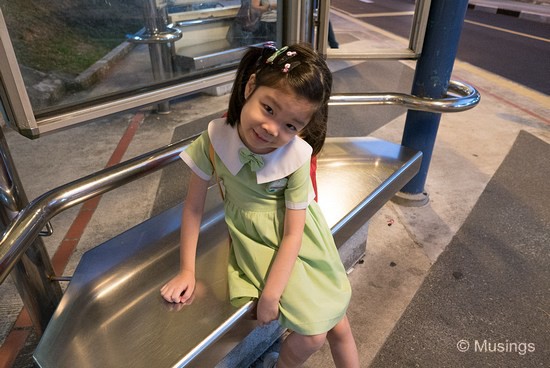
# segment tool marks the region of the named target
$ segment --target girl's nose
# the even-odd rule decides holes
[[[276,137],[278,136],[278,126],[276,122],[272,121],[267,121],[262,124],[262,127],[266,132],[268,134],[271,136]]]

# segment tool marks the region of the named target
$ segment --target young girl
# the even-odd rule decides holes
[[[230,101],[227,117],[212,121],[205,132],[182,153],[181,157],[193,171],[183,212],[181,235],[180,272],[162,288],[161,295],[169,302],[186,303],[192,295],[195,287],[195,257],[200,224],[209,180],[216,173],[225,188],[225,219],[232,237],[228,274],[231,303],[237,305],[256,299],[258,324],[263,325],[277,319],[281,325],[292,331],[282,345],[276,368],[297,367],[303,363],[328,340],[336,367],[359,367],[357,351],[346,313],[351,294],[351,288],[328,226],[314,197],[310,176],[310,158],[321,150],[325,140],[329,97],[331,92],[332,76],[324,60],[305,45],[293,45],[277,50],[271,47],[249,49],[240,63]]]

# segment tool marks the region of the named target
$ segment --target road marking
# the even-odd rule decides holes
[[[511,91],[534,101],[544,107],[546,106],[550,106],[550,97],[542,92],[537,91],[501,76],[456,58],[455,63],[455,67],[462,69],[467,73],[479,76],[488,81],[495,86]],[[530,111],[528,111],[529,114],[535,116],[546,123],[550,125],[550,120],[540,115]],[[503,96],[499,96],[500,99],[512,105],[516,105],[514,103]],[[491,94],[486,88],[483,92],[486,93]],[[461,79],[466,81],[468,79],[461,76]]]
[[[487,28],[495,30],[512,34],[520,36],[537,40],[545,42],[550,42],[550,39],[545,38],[531,35],[529,34],[514,31],[499,27],[493,26],[478,22],[467,20],[463,22],[467,23]]]
[[[550,39],[545,38],[524,33],[514,31],[499,27],[493,26],[478,22],[464,19],[464,22],[470,24],[495,30],[512,34],[545,42],[550,42]],[[355,18],[371,18],[380,17],[403,16],[409,16],[414,15],[414,11],[394,12],[372,13],[351,14],[351,13],[333,7],[333,8],[343,12]]]
[[[375,13],[371,13],[353,14],[354,17],[361,18],[368,18],[381,17],[402,16],[409,16],[414,15],[414,11],[404,11],[402,12],[387,12]]]

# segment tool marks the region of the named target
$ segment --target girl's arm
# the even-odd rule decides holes
[[[284,231],[283,238],[269,272],[265,286],[258,303],[257,317],[260,324],[266,324],[278,318],[278,304],[281,296],[288,282],[302,244],[302,236],[305,224],[306,214],[306,209],[300,210],[286,209],[284,225]]]
[[[266,3],[268,4],[262,5],[261,2],[263,1],[259,0],[251,0],[251,7],[262,13],[263,13],[271,9],[273,9],[276,7],[271,6],[269,2]]]
[[[161,288],[161,293],[164,299],[170,302],[183,303],[189,300],[193,293],[195,288],[195,264],[197,244],[208,185],[208,181],[203,180],[192,172],[189,187],[182,215],[182,222],[180,234],[180,269],[178,274]]]

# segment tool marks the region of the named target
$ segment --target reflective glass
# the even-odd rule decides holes
[[[331,0],[331,6],[330,27],[336,31],[331,34],[329,29],[328,47],[331,49],[329,55],[352,53],[362,50],[365,55],[376,56],[383,58],[389,58],[396,53],[409,48],[411,35],[414,30],[414,24],[415,10],[418,5],[422,6],[427,0],[358,0],[354,1],[344,0]]]
[[[227,0],[209,1],[187,0],[67,0],[61,1],[39,0],[0,1],[0,5],[33,109],[38,116],[62,108],[75,108],[107,99],[112,100],[118,97],[154,89],[166,84],[179,83],[235,68],[244,50],[243,46],[276,39],[277,0]],[[252,8],[250,14],[256,22],[250,30],[236,31],[243,21],[236,21],[240,8]]]

